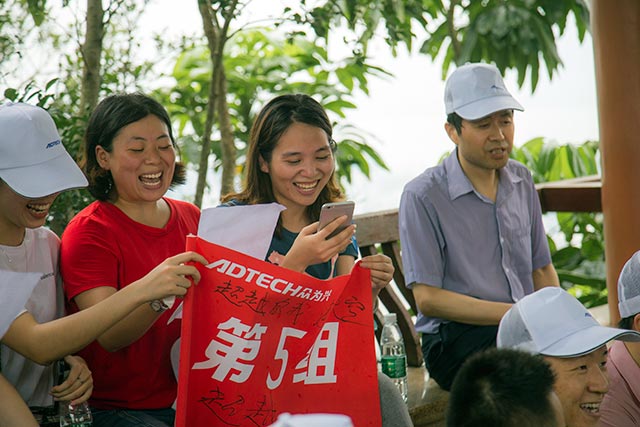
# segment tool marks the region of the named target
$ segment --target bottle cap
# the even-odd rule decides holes
[[[384,314],[384,322],[385,324],[389,323],[393,323],[397,322],[397,318],[396,313],[386,313],[388,314]]]

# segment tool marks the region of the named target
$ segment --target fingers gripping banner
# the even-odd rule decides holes
[[[351,274],[324,281],[259,260],[195,237],[189,237],[186,249],[202,253],[210,263],[207,267],[198,266],[202,278],[199,284],[189,289],[184,301],[176,423],[176,427],[243,426],[267,426],[274,423],[280,413],[338,413],[350,416],[355,426],[381,426],[375,355],[370,273],[356,264]]]

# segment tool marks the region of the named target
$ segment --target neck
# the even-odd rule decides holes
[[[292,232],[297,233],[303,228],[311,223],[307,215],[306,206],[295,206],[289,207],[281,212],[282,226],[286,229]]]
[[[632,342],[624,342],[624,344],[628,351],[631,356],[637,365],[640,366],[640,343]]]
[[[7,224],[0,224],[0,245],[9,246],[19,246],[23,242],[26,230],[24,227],[19,227]]]
[[[119,199],[112,203],[116,206],[130,218],[137,222],[151,227],[160,228],[164,227],[170,218],[170,208],[163,198],[152,202],[129,202],[125,200]]]
[[[488,169],[478,168],[461,161],[460,164],[465,174],[472,184],[475,190],[486,197],[495,202],[497,194],[499,181],[499,171],[495,169]]]

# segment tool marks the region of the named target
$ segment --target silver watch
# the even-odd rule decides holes
[[[159,300],[154,300],[150,302],[149,303],[150,307],[156,312],[161,313],[159,312],[163,312],[169,308],[170,307],[163,302],[165,301]]]

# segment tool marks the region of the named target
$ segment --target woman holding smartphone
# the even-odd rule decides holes
[[[266,260],[298,272],[305,272],[319,279],[327,279],[333,276],[348,274],[354,266],[358,253],[355,237],[355,225],[350,224],[335,236],[327,238],[337,229],[347,221],[347,216],[341,216],[319,231],[318,223],[322,204],[341,201],[345,198],[336,180],[334,153],[337,147],[332,137],[332,125],[322,106],[310,96],[301,94],[288,94],[273,98],[259,113],[252,126],[247,154],[245,183],[243,191],[224,196],[222,201],[229,205],[258,204],[276,202],[287,208],[282,212]],[[394,269],[390,258],[382,254],[363,257],[361,266],[371,269],[373,301],[377,298],[379,291],[392,280]]]
[[[334,236],[329,236],[348,220],[346,215],[339,217],[320,230],[318,221],[323,204],[342,201],[344,197],[336,180],[334,155],[336,144],[332,137],[332,125],[322,106],[311,97],[301,94],[280,95],[267,103],[259,113],[252,126],[247,154],[245,184],[242,192],[226,195],[223,199],[226,205],[244,205],[276,202],[286,207],[282,212],[269,249],[267,260],[278,265],[322,279],[350,273],[359,254],[355,236],[355,225],[350,224]],[[412,425],[407,409],[397,389],[383,373],[378,375],[383,426],[408,426]],[[360,265],[371,270],[372,296],[375,305],[379,291],[392,280],[394,269],[390,258],[382,254],[364,257]]]

